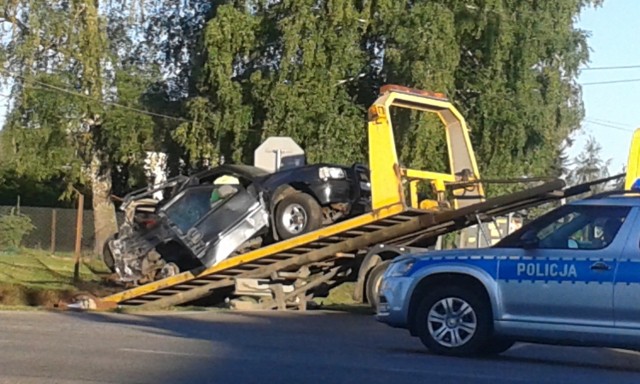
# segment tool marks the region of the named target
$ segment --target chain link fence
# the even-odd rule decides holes
[[[35,229],[24,238],[22,245],[28,248],[48,250],[56,252],[74,252],[76,237],[77,209],[69,208],[51,208],[20,206],[20,213],[30,218]],[[82,237],[81,247],[83,252],[89,252],[93,251],[95,237],[94,233],[93,210],[84,210],[83,214]],[[16,208],[13,206],[0,206],[0,215],[10,214],[11,210]],[[120,225],[124,219],[123,212],[117,212],[117,220]]]

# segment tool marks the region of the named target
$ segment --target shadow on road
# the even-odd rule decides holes
[[[520,349],[506,352],[505,354],[489,359],[494,361],[499,360],[506,363],[524,363],[533,365],[562,367],[563,368],[579,368],[640,373],[640,355],[633,352],[626,353],[604,348],[560,347],[556,346],[528,345]]]
[[[382,374],[387,368],[393,368],[392,362],[385,362],[384,346],[407,346],[407,340],[396,337],[397,333],[379,332],[387,329],[369,316],[325,312],[293,313],[204,311],[185,313],[176,312],[157,314],[123,314],[58,312],[63,316],[96,324],[96,332],[120,332],[117,327],[122,326],[122,333],[136,335],[140,347],[119,349],[137,361],[137,370],[153,370],[153,384],[186,382],[201,383],[288,383],[292,382],[319,383],[351,382],[356,383],[389,383],[389,374]],[[398,372],[409,380],[416,373]],[[351,373],[364,368],[356,377]],[[372,364],[371,368],[366,367],[367,362]]]
[[[465,359],[436,356],[427,352],[416,338],[412,338],[403,330],[395,330],[378,323],[370,316],[317,311],[305,313],[259,312],[200,311],[145,314],[120,314],[59,312],[63,316],[93,323],[123,326],[122,332],[133,335],[140,340],[139,350],[128,348],[132,359],[153,359],[155,374],[162,374],[152,382],[156,384],[181,382],[286,383],[290,382],[317,383],[352,382],[357,384],[418,382],[431,378],[440,382],[497,382],[502,374],[523,378],[504,382],[553,382],[569,372],[578,372],[586,378],[596,375],[608,375],[622,379],[619,375],[640,373],[640,355],[622,353],[606,349],[559,347],[518,344],[504,355],[492,358]],[[120,332],[117,327],[109,327],[111,332]],[[140,364],[138,369],[152,369],[145,366]],[[189,340],[197,341],[197,348]],[[357,377],[350,375],[357,370]]]

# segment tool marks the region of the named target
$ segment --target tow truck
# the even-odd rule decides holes
[[[452,103],[443,94],[395,85],[386,85],[380,88],[379,96],[368,109],[368,149],[371,189],[371,210],[353,218],[235,256],[208,268],[199,268],[135,287],[101,298],[86,295],[76,298],[73,306],[86,309],[100,309],[135,306],[155,309],[188,303],[211,296],[226,298],[251,297],[252,308],[267,309],[305,309],[312,298],[326,296],[330,289],[347,281],[355,281],[354,299],[375,305],[379,280],[390,260],[416,247],[431,247],[439,236],[512,212],[584,192],[590,185],[568,188],[561,179],[551,179],[538,186],[507,195],[486,199],[465,119]],[[392,114],[399,112],[435,114],[444,128],[448,161],[448,173],[407,168],[400,164],[396,147]],[[432,192],[430,198],[421,199],[419,191],[426,189]],[[240,301],[232,300],[237,308],[242,307]]]

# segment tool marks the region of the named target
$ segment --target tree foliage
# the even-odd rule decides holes
[[[9,214],[0,215],[0,249],[9,248],[18,248],[21,244],[25,236],[35,229],[35,227],[28,216],[23,215],[14,209],[13,208]]]
[[[606,178],[610,176],[609,169],[611,163],[611,159],[603,160],[601,157],[601,146],[594,137],[590,136],[587,141],[582,151],[573,161],[573,166],[568,175],[567,180],[570,185],[576,185],[590,182]],[[602,184],[594,187],[594,192],[601,192],[610,186],[606,184]]]
[[[40,181],[57,179],[92,192],[94,198],[106,205],[113,187],[125,189],[139,182],[139,166],[146,150],[168,151],[174,170],[180,158],[192,166],[207,161],[251,162],[254,150],[267,136],[291,136],[305,148],[309,162],[362,162],[367,160],[366,109],[386,82],[446,93],[465,116],[472,131],[472,140],[483,178],[561,175],[563,144],[584,117],[580,89],[575,80],[580,66],[588,61],[587,33],[573,26],[583,7],[601,5],[601,0],[536,1],[532,0],[441,0],[419,1],[389,0],[156,0],[152,1],[42,0],[3,1],[1,20],[8,33],[0,45],[0,68],[3,79],[11,78],[11,108],[2,135],[3,164],[21,176]],[[438,171],[446,169],[444,133],[437,119],[417,114],[393,112],[399,153],[404,165]]]
[[[366,159],[364,112],[383,83],[396,83],[419,88],[446,92],[462,111],[472,129],[472,139],[484,178],[558,174],[557,161],[566,138],[578,128],[583,112],[580,89],[575,80],[579,66],[588,60],[587,33],[574,27],[575,20],[583,6],[600,5],[599,1],[570,0],[561,2],[513,1],[498,0],[477,2],[446,0],[414,2],[387,0],[368,2],[345,0],[324,1],[285,0],[281,1],[223,1],[215,3],[199,40],[203,56],[191,73],[196,87],[191,90],[187,111],[192,122],[184,123],[175,132],[175,138],[192,158],[215,158],[222,155],[235,161],[250,161],[252,152],[259,141],[270,135],[290,135],[306,149],[311,161],[323,160],[346,162]],[[436,120],[420,116],[399,114],[396,134],[402,161],[407,165],[438,170],[446,166],[443,158],[444,136]]]
[[[151,85],[158,81],[159,73],[157,69],[137,59],[130,27],[120,13],[109,6],[94,0],[21,1],[16,0],[3,4],[4,21],[10,34],[0,49],[0,67],[5,78],[11,78],[13,107],[8,116],[3,132],[3,150],[10,154],[8,162],[4,166],[16,172],[19,177],[28,177],[38,181],[65,179],[69,187],[67,197],[75,196],[74,190],[91,191],[98,247],[115,228],[115,214],[111,200],[112,178],[119,170],[141,164],[145,150],[153,149],[156,124],[151,117],[137,112],[153,92]]]
[[[145,148],[152,147],[154,124],[152,118],[126,108],[143,108],[145,99],[153,83],[159,76],[158,71],[135,61],[134,43],[126,36],[126,25],[120,24],[120,28],[108,28],[105,20],[111,16],[110,8],[98,13],[96,1],[66,1],[35,3],[15,1],[6,5],[5,14],[12,15],[12,39],[3,48],[3,65],[7,76],[13,79],[12,93],[14,104],[5,124],[3,143],[11,153],[14,169],[46,178],[61,171],[75,170],[73,178],[85,183],[80,167],[89,162],[96,151],[103,152],[105,164],[128,164],[139,159]]]

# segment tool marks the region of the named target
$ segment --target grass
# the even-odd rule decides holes
[[[117,289],[107,287],[104,283],[103,278],[109,275],[109,271],[103,263],[95,258],[84,257],[79,267],[80,283],[73,283],[75,266],[73,254],[63,253],[52,255],[45,251],[29,249],[20,249],[11,251],[0,251],[0,310],[10,310],[41,307],[52,307],[62,301],[68,301],[75,293],[86,292],[101,297],[113,292]],[[370,307],[366,304],[361,304],[354,302],[352,296],[354,287],[354,283],[345,283],[333,289],[328,297],[313,299],[322,309],[367,314],[371,314]],[[165,309],[171,311],[220,310],[220,308],[209,308],[193,306],[180,306]],[[116,312],[130,313],[144,311],[136,307],[116,310]]]
[[[332,310],[352,313],[372,315],[371,307],[367,304],[358,303],[353,300],[354,283],[344,283],[339,286],[331,290],[327,298],[315,298],[314,301],[321,305],[320,309]]]
[[[7,309],[25,306],[51,306],[62,300],[66,300],[76,293],[81,291],[96,294],[104,292],[106,288],[102,286],[102,276],[108,274],[108,270],[100,261],[84,258],[79,266],[79,283],[74,283],[75,264],[72,254],[61,254],[51,255],[44,251],[27,249],[22,249],[11,251],[0,251],[0,309]]]

